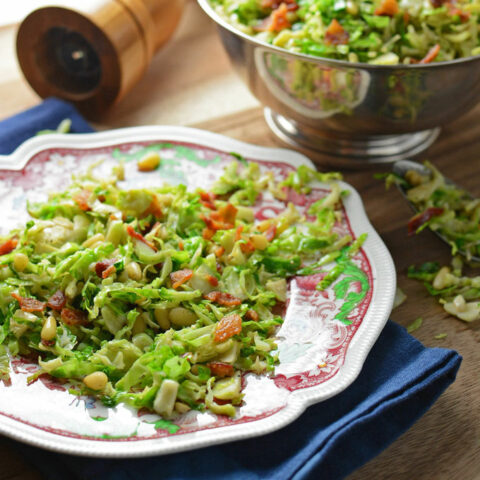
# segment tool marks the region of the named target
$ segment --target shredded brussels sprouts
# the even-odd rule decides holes
[[[336,261],[353,278],[365,281],[349,261],[349,255],[356,252],[365,238],[340,237],[333,229],[341,214],[341,192],[334,180],[339,174],[319,174],[303,166],[282,183],[274,181],[273,172],[261,173],[258,164],[243,161],[230,163],[219,180],[208,190],[188,191],[184,185],[125,191],[118,187],[116,178],[96,179],[90,170],[85,176],[76,178],[66,191],[51,195],[47,202],[27,205],[33,220],[0,240],[0,378],[8,379],[9,356],[18,354],[38,359],[40,370],[32,376],[31,381],[43,374],[70,381],[73,391],[94,395],[109,406],[124,402],[136,408],[147,408],[167,418],[192,409],[209,409],[215,413],[233,416],[242,399],[241,372],[270,373],[277,362],[275,332],[282,319],[273,308],[286,302],[288,277],[320,272],[323,265]],[[331,193],[311,206],[308,220],[300,215],[294,205],[285,201],[286,209],[275,218],[257,222],[252,208],[261,192],[268,190],[278,198],[285,199],[288,187],[305,193],[310,182],[318,179],[331,182]],[[332,274],[318,288],[324,288],[333,281]],[[339,283],[339,295],[347,296],[347,289]],[[342,310],[340,320],[348,323],[347,310]]]

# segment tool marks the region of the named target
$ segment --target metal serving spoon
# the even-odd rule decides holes
[[[406,173],[409,171],[415,171],[423,176],[431,176],[430,170],[422,164],[408,160],[402,160],[395,162],[392,169],[393,173],[402,178],[405,178]],[[420,213],[414,204],[408,199],[407,190],[403,185],[397,182],[396,185],[412,209],[416,213]],[[463,191],[473,200],[475,198],[448,178],[444,177],[446,184],[453,186]],[[449,245],[451,246],[449,239],[441,233],[435,230],[431,230],[441,239]],[[477,262],[480,262],[480,257],[478,256],[472,255],[469,260]],[[467,256],[466,252],[459,249],[457,252],[464,256]]]

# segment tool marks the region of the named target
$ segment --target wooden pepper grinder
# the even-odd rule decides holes
[[[183,8],[184,0],[91,0],[85,3],[89,6],[81,6],[82,2],[75,0],[65,6],[51,6],[32,11],[20,25],[17,35],[17,54],[20,66],[31,87],[42,97],[55,96],[74,102],[86,116],[93,117],[104,111],[124,96],[139,80],[145,72],[154,54],[168,39],[176,28]]]

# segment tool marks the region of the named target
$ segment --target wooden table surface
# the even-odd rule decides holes
[[[383,183],[373,178],[373,170],[357,172],[345,172],[345,177],[362,195],[369,218],[391,252],[397,268],[399,285],[408,297],[406,302],[392,312],[392,319],[405,326],[421,315],[424,321],[422,327],[413,334],[428,347],[455,348],[463,357],[463,362],[455,382],[418,422],[376,458],[349,476],[349,480],[391,479],[400,480],[470,480],[480,478],[480,321],[469,326],[446,314],[436,301],[426,293],[422,285],[406,278],[406,268],[413,263],[434,260],[449,263],[449,249],[427,231],[413,238],[406,235],[406,224],[411,212],[395,189],[385,191]],[[99,129],[151,124],[167,124],[196,126],[260,145],[279,146],[278,142],[268,130],[260,106],[233,71],[212,25],[196,4],[190,0],[181,23],[173,39],[156,57],[149,71],[134,91],[93,125]],[[449,176],[475,194],[480,196],[480,107],[445,128],[436,143],[423,156],[433,161]],[[0,119],[39,103],[38,98],[24,81],[16,64],[14,49],[15,27],[0,28]],[[0,480],[15,479],[33,480],[43,478],[6,440],[0,437]],[[433,337],[440,333],[448,333],[442,341]]]

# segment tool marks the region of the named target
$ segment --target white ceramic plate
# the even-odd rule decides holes
[[[344,298],[338,298],[334,283],[326,292],[315,291],[314,287],[318,280],[313,277],[299,277],[290,281],[289,302],[284,323],[279,332],[280,364],[272,377],[245,375],[245,400],[233,420],[210,413],[189,412],[174,421],[165,421],[153,414],[135,411],[123,405],[109,409],[88,397],[78,397],[69,393],[63,384],[43,378],[28,386],[25,378],[39,367],[19,358],[12,359],[12,385],[0,387],[0,433],[36,446],[72,454],[109,457],[131,457],[171,453],[259,435],[281,428],[294,420],[310,405],[334,396],[350,385],[359,373],[367,355],[382,329],[392,308],[396,281],[395,269],[389,252],[368,221],[358,193],[348,184],[341,185],[351,193],[344,200],[345,221],[335,228],[356,236],[367,231],[368,239],[353,261],[368,285],[358,302],[347,305],[349,292],[362,292],[361,282],[350,281]],[[191,186],[206,187],[221,174],[222,166],[233,159],[229,152],[236,152],[283,177],[300,165],[313,165],[305,156],[289,150],[258,147],[203,131],[179,127],[140,127],[114,131],[80,135],[50,135],[33,138],[21,146],[9,157],[0,157],[0,234],[27,221],[26,200],[39,201],[50,191],[64,190],[73,174],[83,170],[95,161],[105,160],[99,168],[109,170],[119,157],[127,158],[125,187],[184,182]],[[147,174],[138,172],[134,159],[146,148],[160,148],[162,162],[159,170]],[[289,198],[304,212],[311,201],[327,194],[326,186],[318,184],[308,198],[291,192]],[[257,218],[269,217],[285,206],[264,196],[256,208]],[[347,325],[334,318],[342,306],[348,307],[351,325]]]

